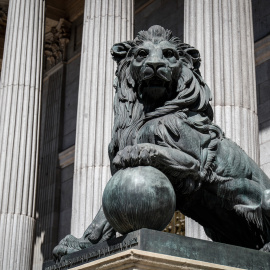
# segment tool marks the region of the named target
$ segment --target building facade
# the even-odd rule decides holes
[[[172,30],[174,35],[200,50],[202,61],[201,72],[213,93],[214,120],[225,132],[226,136],[238,143],[259,165],[270,177],[270,2],[266,0],[129,0],[0,0],[0,53],[1,59],[0,128],[0,237],[2,245],[0,252],[0,269],[42,269],[43,260],[51,259],[53,247],[67,234],[71,233],[78,237],[90,223],[101,205],[102,192],[110,176],[107,146],[110,141],[113,117],[113,85],[115,66],[111,58],[110,49],[114,43],[132,39],[138,31],[157,24]],[[188,236],[206,239],[203,229],[192,220],[186,219],[185,232]],[[179,234],[184,230],[181,216],[178,212],[167,230]]]

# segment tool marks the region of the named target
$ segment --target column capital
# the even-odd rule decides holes
[[[8,6],[2,5],[0,3],[0,26],[2,26],[6,27],[7,22]]]
[[[46,20],[46,28],[50,27],[50,29],[45,35],[45,45],[44,52],[46,59],[45,66],[45,70],[48,70],[65,59],[66,46],[68,43],[70,39],[71,27],[72,23],[63,18],[61,18],[58,22],[50,20]],[[49,26],[52,25],[51,27]]]

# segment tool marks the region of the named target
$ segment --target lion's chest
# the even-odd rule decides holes
[[[200,134],[194,129],[189,126],[183,121],[177,117],[172,115],[169,117],[167,116],[156,119],[151,120],[144,124],[139,130],[136,134],[136,138],[135,143],[148,143],[160,145],[178,149],[183,151],[195,157],[200,158],[202,149],[205,147],[206,141],[209,141],[209,135],[204,135]]]
[[[148,143],[157,144],[157,139],[156,135],[157,131],[157,125],[156,121],[149,121],[141,128],[140,129],[136,135],[136,143]]]

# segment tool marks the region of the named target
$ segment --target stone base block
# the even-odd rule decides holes
[[[235,269],[258,270],[270,270],[270,253],[263,252],[245,248],[215,242],[211,242],[167,233],[146,229],[142,229],[123,236],[100,243],[80,251],[67,255],[63,256],[60,262],[49,261],[44,263],[43,270],[71,270],[110,269],[170,269],[205,269]]]
[[[165,255],[144,251],[134,249],[130,249],[130,250],[122,252],[112,256],[105,258],[73,268],[73,270],[138,270],[178,270],[240,270],[244,268],[238,268],[209,263],[205,262]]]

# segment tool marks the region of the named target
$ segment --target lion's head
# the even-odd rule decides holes
[[[166,107],[174,105],[178,108],[188,108],[192,110],[204,112],[212,119],[212,111],[209,102],[211,99],[211,94],[209,89],[202,79],[199,72],[200,60],[199,51],[187,44],[181,42],[180,39],[172,35],[171,31],[167,30],[160,26],[152,26],[146,31],[140,31],[134,40],[116,44],[112,48],[111,52],[115,61],[117,62],[118,66],[116,74],[118,80],[115,86],[120,100],[132,103],[137,99],[144,105],[143,109],[145,114],[152,112],[159,107]]]
[[[199,69],[200,65],[200,53],[193,47],[180,41],[180,39],[172,35],[172,31],[166,30],[160,26],[152,26],[146,31],[140,31],[134,40],[115,44],[110,51],[117,64],[116,78],[114,86],[116,89],[115,101],[114,105],[115,111],[115,120],[113,132],[113,138],[110,147],[110,152],[115,153],[120,149],[131,143],[129,138],[132,133],[132,129],[136,128],[140,122],[178,111],[183,110],[187,110],[200,113],[202,115],[207,117],[210,123],[213,118],[213,112],[209,102],[211,99],[211,94],[210,90],[201,77]]]

